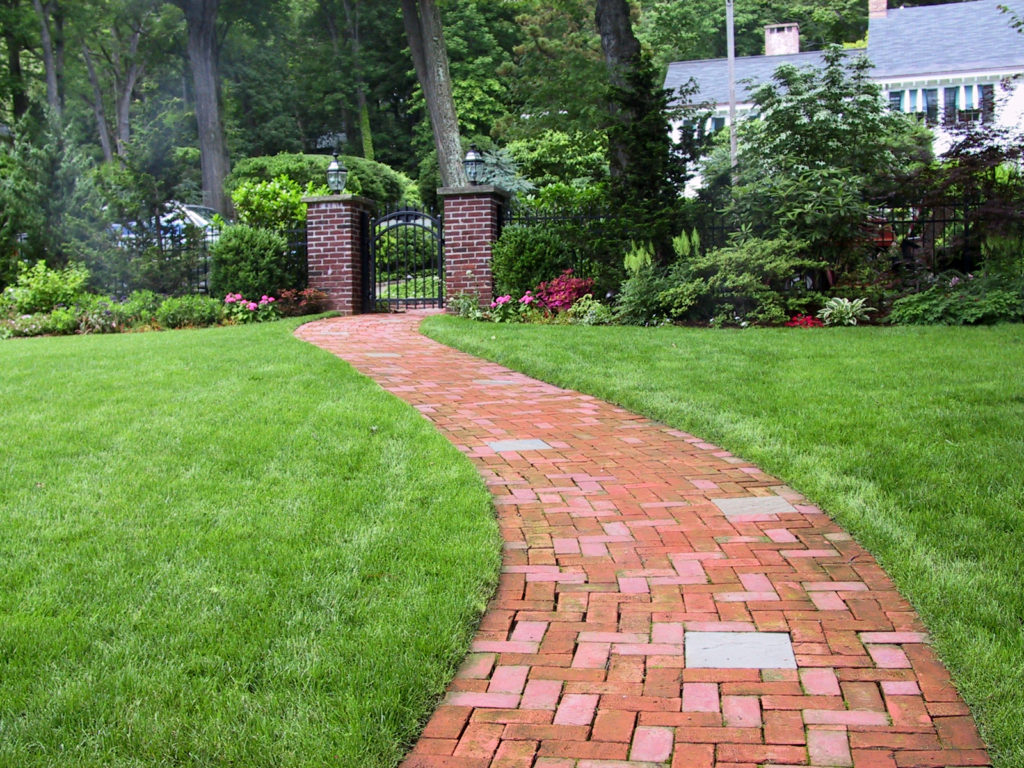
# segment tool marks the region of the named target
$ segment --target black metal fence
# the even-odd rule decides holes
[[[91,260],[90,267],[93,282],[99,290],[113,296],[124,296],[136,290],[149,290],[166,295],[181,295],[208,292],[210,288],[211,248],[221,234],[215,229],[203,230],[193,227],[161,226],[150,232],[119,237],[113,247]],[[289,287],[305,289],[308,282],[307,251],[307,234],[304,226],[283,231],[288,243],[286,256],[288,273],[299,276],[299,285]]]
[[[878,207],[865,219],[860,247],[866,251],[891,259],[894,265],[913,266],[932,271],[954,269],[969,272],[980,267],[986,237],[1004,234],[1005,218],[997,220],[981,205],[970,205],[959,202],[928,203],[892,203]],[[519,227],[545,231],[560,241],[567,255],[567,261],[574,269],[586,271],[597,260],[613,256],[607,251],[612,250],[622,256],[631,243],[648,240],[651,236],[634,221],[608,209],[531,209],[527,207],[512,207],[506,210],[503,220],[504,227]],[[702,251],[727,245],[732,235],[740,230],[739,223],[705,207],[686,202],[673,231],[685,231]],[[1018,219],[1024,218],[1024,212],[1018,212]]]

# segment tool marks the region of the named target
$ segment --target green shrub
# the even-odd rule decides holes
[[[496,295],[510,294],[518,296],[572,267],[572,257],[558,232],[542,225],[506,226],[492,248],[492,270]]]
[[[68,335],[76,333],[80,328],[79,316],[75,309],[65,307],[61,307],[53,310],[45,324],[46,326],[46,333],[54,335]]]
[[[284,236],[274,231],[242,225],[228,226],[223,230],[219,239],[211,248],[210,291],[213,296],[223,296],[229,293],[240,293],[247,296],[276,295],[283,289],[300,287],[302,276],[298,265],[290,260],[288,242]]]
[[[318,188],[326,182],[326,170],[332,158],[328,155],[282,153],[277,155],[248,158],[238,162],[226,182],[227,189],[232,192],[245,181],[270,181],[279,177],[286,177],[303,188],[310,184]],[[407,176],[381,163],[354,156],[343,156],[341,159],[349,170],[345,193],[363,195],[383,205],[395,205],[408,199],[408,189],[414,185]]]
[[[581,325],[608,325],[614,323],[614,315],[611,309],[593,298],[592,294],[587,294],[575,302],[567,311],[570,323]]]
[[[151,323],[155,318],[156,312],[163,300],[161,296],[151,291],[145,290],[133,291],[124,301],[114,305],[114,310],[120,324],[126,327],[132,327]]]
[[[286,230],[298,227],[305,221],[307,205],[303,201],[303,197],[329,194],[325,185],[314,186],[311,182],[304,187],[283,174],[269,181],[247,180],[238,185],[231,194],[238,222],[253,227],[277,230]]]
[[[809,287],[812,275],[824,267],[824,263],[805,257],[806,243],[788,238],[767,239],[748,237],[729,246],[712,250],[703,256],[679,261],[674,265],[658,298],[666,312],[674,319],[739,325],[783,323],[796,314],[805,314],[810,307],[822,304],[821,296]]]
[[[63,269],[50,269],[40,260],[33,266],[21,265],[15,284],[4,290],[5,302],[13,312],[19,315],[46,313],[59,306],[70,306],[83,291],[89,279],[89,272],[85,267],[77,265],[70,266]]]
[[[648,264],[639,268],[623,283],[615,304],[614,317],[617,322],[626,325],[646,326],[663,324],[667,318],[661,295],[668,285],[662,269]]]
[[[164,328],[172,329],[192,327],[203,327],[217,324],[221,322],[224,316],[224,305],[222,301],[213,297],[198,295],[189,295],[169,298],[162,302],[156,313],[157,322]]]
[[[898,299],[894,302],[888,321],[895,324],[936,324],[953,325],[988,324],[1007,321],[1016,322],[1024,320],[1024,276],[1013,279],[985,274],[977,276],[946,273],[939,278],[938,282],[925,291]]]

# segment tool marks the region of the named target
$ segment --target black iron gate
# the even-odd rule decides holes
[[[364,230],[367,236],[363,248],[363,265],[364,311],[388,311],[409,307],[444,307],[444,293],[443,224],[441,218],[419,210],[402,208],[368,220]]]

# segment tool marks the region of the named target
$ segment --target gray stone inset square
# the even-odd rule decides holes
[[[750,497],[719,499],[713,499],[714,504],[727,516],[758,514],[775,514],[796,512],[794,506],[780,496],[767,496],[765,497]]]
[[[692,668],[769,669],[778,668],[794,670],[797,666],[789,633],[745,632],[685,632],[685,665]]]
[[[509,386],[518,384],[519,382],[515,380],[505,379],[481,379],[474,382],[475,383],[482,386]]]
[[[383,352],[371,352],[367,353],[367,357],[378,358],[397,358],[401,356],[399,353]]]
[[[551,449],[551,446],[544,441],[539,439],[514,439],[490,442],[489,441],[488,446],[497,453],[504,452],[511,452],[535,450],[544,450]]]

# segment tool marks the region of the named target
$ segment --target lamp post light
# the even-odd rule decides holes
[[[483,157],[477,149],[475,144],[470,147],[465,157],[463,163],[467,178],[471,185],[478,185],[481,176],[484,164]]]
[[[347,179],[348,170],[335,153],[332,160],[327,169],[327,185],[333,194],[340,194],[344,189]]]

